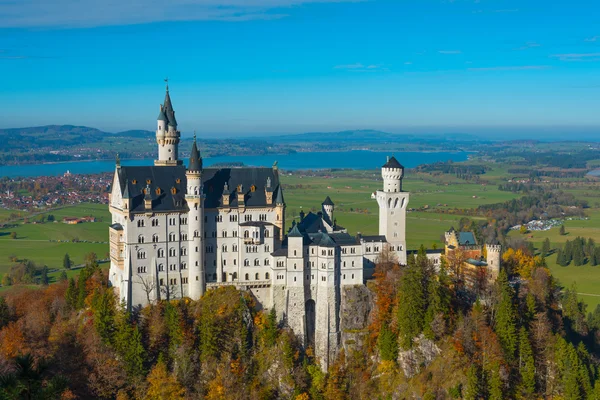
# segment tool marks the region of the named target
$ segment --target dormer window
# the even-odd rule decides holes
[[[176,194],[177,191],[175,187],[172,187],[171,192],[173,195]]]

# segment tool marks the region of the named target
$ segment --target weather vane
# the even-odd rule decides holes
[[[196,141],[196,130],[194,130],[194,134],[193,137],[195,143]]]
[[[164,81],[166,84],[166,88],[168,91],[168,82],[169,78],[167,76],[165,79],[164,77]]]

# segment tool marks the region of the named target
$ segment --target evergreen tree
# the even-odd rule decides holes
[[[124,355],[124,360],[128,373],[134,376],[144,376],[144,369],[143,365],[145,357],[145,350],[142,341],[142,335],[137,325],[131,329],[131,332],[129,342]]]
[[[437,316],[441,316],[446,319],[449,314],[451,298],[447,283],[447,275],[445,271],[445,267],[440,265],[439,279],[434,278],[430,279],[428,290],[428,306],[425,314],[424,331],[425,336],[431,339],[435,339],[435,333],[432,328],[432,324]]]
[[[40,273],[40,283],[43,285],[48,285],[49,283],[48,271],[48,267],[44,265],[41,270]]]
[[[575,266],[579,266],[583,265],[585,260],[585,256],[583,250],[583,248],[579,242],[574,242],[573,245],[573,262]]]
[[[67,289],[65,295],[65,299],[68,306],[72,309],[77,309],[78,297],[78,291],[74,278],[70,278],[69,281]]]
[[[524,398],[531,398],[535,391],[535,363],[533,353],[527,331],[524,327],[521,327],[519,335],[519,371],[521,379],[519,387],[519,391]]]
[[[594,249],[594,254],[595,264],[592,265],[600,265],[600,246],[599,246]]]
[[[467,372],[467,383],[464,391],[464,395],[463,400],[478,400],[481,395],[481,389],[480,385],[479,372],[477,366],[472,363]]]
[[[79,309],[84,308],[85,304],[85,300],[87,296],[87,288],[86,286],[89,272],[88,268],[84,268],[80,271],[77,283],[77,297],[76,308]]]
[[[277,340],[278,334],[278,330],[276,312],[274,308],[272,308],[267,317],[266,323],[264,329],[264,340],[267,347],[271,347],[275,345]]]
[[[544,256],[546,256],[550,253],[551,247],[550,239],[548,238],[546,238],[543,243],[542,246],[541,254]]]
[[[97,332],[104,342],[108,344],[113,342],[115,308],[114,293],[110,290],[104,290],[95,294],[92,300],[92,309],[94,316],[94,326]]]
[[[391,361],[396,361],[398,354],[398,344],[397,337],[394,333],[390,328],[388,324],[384,322],[379,332],[378,341],[378,347],[380,354],[382,360]]]
[[[64,282],[68,280],[68,277],[65,271],[63,269],[59,275],[59,277],[58,281],[60,282]]]
[[[173,354],[183,341],[183,334],[181,324],[181,320],[177,306],[173,305],[172,303],[168,302],[165,307],[165,313],[164,317],[168,335],[169,339],[169,348],[171,355]]]
[[[10,311],[6,302],[3,296],[0,296],[0,330],[10,322]]]
[[[413,257],[409,257],[408,265],[401,279],[400,284],[398,307],[398,323],[400,338],[400,345],[404,348],[411,348],[413,344],[413,338],[419,335],[423,330],[426,303],[425,292],[423,289],[424,273],[423,269],[417,264]]]
[[[514,358],[517,347],[518,335],[516,321],[516,311],[513,302],[513,291],[508,282],[508,279],[505,271],[501,269],[497,282],[500,294],[500,299],[495,317],[495,330],[504,353],[507,360],[511,362]]]
[[[503,384],[500,375],[500,366],[498,362],[494,362],[491,367],[489,374],[488,384],[488,388],[489,400],[504,400],[503,391]]]
[[[560,235],[566,235],[566,233],[564,224],[563,223],[560,227],[559,232]]]
[[[63,267],[66,269],[70,269],[72,265],[72,263],[70,257],[68,253],[66,253],[63,259]]]
[[[566,259],[564,251],[562,249],[558,249],[557,254],[557,264],[561,265],[562,266],[567,266],[568,264],[567,260]]]

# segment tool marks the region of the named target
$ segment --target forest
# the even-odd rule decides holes
[[[496,281],[482,279],[476,287],[465,286],[458,258],[446,259],[437,273],[422,250],[403,267],[382,253],[373,279],[368,285],[374,296],[364,343],[346,344],[328,372],[322,371],[310,347],[303,349],[289,329],[279,323],[273,310],[258,311],[253,297],[230,286],[208,291],[200,300],[162,301],[130,314],[120,307],[105,275],[91,256],[78,278],[37,289],[12,290],[0,298],[0,399],[80,399],[95,398],[138,399],[413,399],[533,399],[542,397],[568,399],[600,399],[597,353],[600,348],[600,309],[586,315],[585,306],[577,300],[576,287],[562,291],[547,269],[543,257],[533,255],[525,249],[508,249],[503,257],[505,267]]]

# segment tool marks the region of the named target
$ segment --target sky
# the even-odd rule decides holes
[[[338,131],[349,129],[376,129],[397,133],[443,133],[454,132],[498,136],[600,136],[600,2],[593,0],[375,0],[355,1],[333,0],[0,0],[0,110],[0,128],[61,124],[86,125],[113,132],[130,129],[154,129],[167,78],[181,133],[210,137]]]

